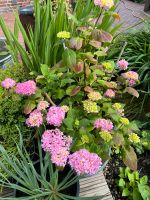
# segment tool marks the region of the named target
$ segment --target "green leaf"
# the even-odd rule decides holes
[[[27,100],[25,103],[24,108],[24,112],[25,114],[29,114],[36,106],[35,102],[30,100]]]
[[[128,178],[130,182],[133,182],[134,180],[134,174],[130,173],[128,173]]]
[[[144,200],[149,200],[150,198],[150,187],[148,185],[144,185],[138,184],[138,188],[141,195],[143,199]]]
[[[128,188],[124,188],[126,189],[123,189],[122,195],[123,197],[131,195],[130,194],[130,190],[129,192]]]
[[[118,183],[119,187],[124,187],[125,186],[125,182],[123,178],[122,177],[119,181],[119,185]]]
[[[63,62],[66,67],[72,68],[76,63],[76,53],[72,50],[67,48],[67,50],[66,48],[62,55]]]
[[[139,188],[134,188],[133,191],[133,200],[142,200],[141,194],[140,193],[138,189]]]
[[[41,71],[43,76],[46,77],[48,76],[50,72],[49,67],[45,64],[41,64]]]
[[[148,177],[146,176],[142,176],[144,177],[140,178],[140,184],[142,185],[146,185],[148,182]]]

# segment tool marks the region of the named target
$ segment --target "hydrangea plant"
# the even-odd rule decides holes
[[[124,106],[117,101],[117,98],[127,92],[137,97],[139,96],[137,91],[132,87],[138,83],[138,73],[131,71],[125,72],[129,64],[124,60],[120,60],[116,63],[112,61],[104,59],[107,54],[108,46],[111,42],[113,38],[111,34],[107,32],[101,26],[103,19],[111,13],[107,11],[113,6],[113,1],[95,0],[94,3],[96,7],[100,7],[101,11],[97,19],[91,22],[91,27],[88,22],[86,27],[81,26],[77,27],[77,35],[75,38],[71,33],[64,30],[57,33],[57,37],[63,49],[62,60],[51,68],[43,63],[41,66],[41,71],[42,75],[38,75],[35,81],[31,80],[23,83],[12,84],[12,87],[15,87],[14,91],[19,95],[24,95],[28,97],[27,103],[25,103],[25,110],[28,115],[26,122],[27,126],[38,128],[43,127],[48,129],[43,133],[42,140],[46,142],[43,146],[44,150],[49,152],[54,163],[59,166],[59,159],[63,161],[62,166],[67,162],[79,173],[86,173],[91,174],[95,173],[99,169],[92,167],[95,158],[99,168],[101,165],[101,158],[103,162],[110,157],[109,153],[110,149],[121,156],[125,164],[133,170],[137,168],[137,157],[131,144],[141,142],[136,133],[138,129],[136,125],[128,120],[124,115]],[[60,141],[58,151],[51,144],[48,139],[54,136],[58,136],[56,143]],[[81,162],[83,166],[74,166],[75,163],[79,163],[78,154],[84,158]],[[65,140],[70,136],[73,140],[70,147]],[[7,83],[6,79],[2,85],[4,88],[8,89]],[[89,168],[82,168],[87,161]],[[69,151],[76,152],[70,155]],[[9,84],[15,82],[9,80]],[[93,170],[93,172],[90,171],[90,165]],[[43,139],[46,137],[46,141]]]

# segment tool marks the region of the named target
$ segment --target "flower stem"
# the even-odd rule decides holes
[[[94,28],[95,28],[101,17],[103,13],[103,10],[105,9],[102,8],[98,18],[97,19],[95,23]]]
[[[44,94],[50,103],[54,106],[56,106],[56,105],[52,100],[49,95],[45,92],[44,93]]]

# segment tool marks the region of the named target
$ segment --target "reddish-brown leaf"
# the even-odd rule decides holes
[[[78,86],[74,88],[71,92],[70,96],[74,96],[79,93],[81,88],[79,87],[81,86]]]
[[[129,146],[131,147],[128,149],[124,149],[125,153],[123,160],[124,164],[129,167],[129,168],[133,170],[137,170],[137,156],[133,148],[134,147]]]
[[[127,90],[125,91],[132,95],[138,98],[139,97],[139,93],[138,93],[136,89],[135,91],[135,89],[131,87],[128,87],[124,90]]]

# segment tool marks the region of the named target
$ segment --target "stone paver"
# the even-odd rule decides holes
[[[119,4],[117,9],[121,17],[121,23],[123,23],[122,29],[124,30],[128,28],[129,27],[131,27],[141,22],[144,18],[143,19],[144,4],[141,4],[137,3],[127,0],[121,0]],[[142,23],[135,27],[141,28],[142,27]]]

